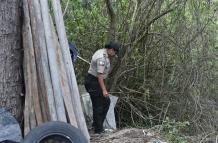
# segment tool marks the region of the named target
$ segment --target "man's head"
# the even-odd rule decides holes
[[[109,43],[105,45],[105,47],[107,50],[108,55],[111,57],[117,55],[119,51],[119,47],[117,43],[111,42],[109,42]]]

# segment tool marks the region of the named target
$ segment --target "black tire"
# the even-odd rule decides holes
[[[30,131],[24,139],[23,143],[42,143],[45,138],[51,138],[57,136],[62,137],[60,138],[64,138],[69,141],[66,142],[68,143],[88,143],[88,142],[85,137],[79,129],[74,127],[69,124],[62,122],[56,121],[52,121],[54,122],[48,122],[41,125],[37,127]]]

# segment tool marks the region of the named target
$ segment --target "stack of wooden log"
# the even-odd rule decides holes
[[[68,43],[66,36],[60,2],[59,0],[51,0],[51,7],[49,10],[48,0],[23,0],[24,20],[22,31],[24,52],[24,65],[25,87],[26,91],[25,98],[24,121],[24,133],[27,134],[32,129],[43,122],[54,121],[60,121],[67,122],[76,127],[80,128],[88,140],[89,136],[84,116],[82,110],[78,88],[69,50]],[[52,15],[50,11],[53,11]]]

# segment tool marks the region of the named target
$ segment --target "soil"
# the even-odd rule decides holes
[[[151,131],[149,131],[145,129],[137,129],[133,128],[131,129],[125,129],[117,131],[115,131],[111,133],[106,133],[98,135],[96,134],[90,134],[91,138],[91,143],[167,143],[163,141],[158,134]]]

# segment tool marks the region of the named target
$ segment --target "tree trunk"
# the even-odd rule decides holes
[[[21,96],[23,88],[22,63],[22,58],[23,52],[21,47],[20,18],[19,4],[20,0],[0,0],[0,108],[3,107],[5,108],[13,114],[16,118],[20,120],[21,119],[22,111]]]
[[[108,15],[110,19],[110,24],[108,32],[107,42],[111,41],[115,41],[116,39],[116,15],[113,9],[112,5],[112,1],[110,0],[105,0],[106,5],[107,7]]]

